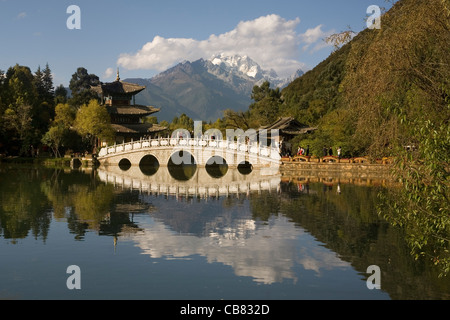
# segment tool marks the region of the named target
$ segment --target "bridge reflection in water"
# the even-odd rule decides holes
[[[249,165],[235,168],[229,167],[225,165],[214,165],[202,167],[198,167],[194,165],[170,166],[149,166],[111,166],[101,167],[97,169],[98,177],[104,182],[116,185],[116,187],[159,195],[170,195],[206,198],[212,196],[228,196],[244,194],[248,194],[252,192],[260,192],[264,190],[276,192],[280,192],[280,187],[281,177],[277,170],[273,170],[269,168],[253,168]]]

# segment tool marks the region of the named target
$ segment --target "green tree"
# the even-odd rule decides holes
[[[43,136],[41,140],[42,143],[50,147],[53,151],[56,158],[61,156],[60,148],[65,147],[73,149],[79,149],[78,135],[73,129],[73,125],[75,121],[76,114],[76,110],[67,103],[65,104],[58,104],[55,108],[55,118],[51,125],[49,129]]]
[[[254,86],[251,97],[255,102],[251,104],[249,108],[251,120],[252,118],[259,128],[259,126],[267,125],[276,121],[279,117],[280,105],[282,104],[281,93],[279,88],[274,89],[270,88],[270,84],[267,80],[260,86]]]
[[[401,183],[401,189],[380,193],[381,200],[378,212],[394,225],[399,226],[405,229],[406,239],[411,249],[412,254],[418,259],[428,259],[441,268],[441,275],[447,275],[450,271],[450,169],[449,165],[450,153],[450,128],[449,123],[439,124],[415,118],[414,123],[415,127],[421,126],[415,134],[420,142],[419,148],[398,150],[398,154],[395,158],[394,173]]]
[[[383,16],[383,27],[379,30],[363,30],[350,44],[350,51],[346,66],[348,71],[341,87],[345,105],[356,114],[355,130],[352,142],[360,149],[365,149],[373,158],[389,154],[394,156],[399,148],[410,140],[410,133],[404,127],[399,125],[397,114],[399,110],[409,119],[424,117],[434,122],[437,119],[450,120],[449,113],[445,110],[447,93],[444,89],[449,87],[450,71],[450,56],[449,52],[450,42],[450,24],[448,15],[450,4],[449,0],[429,0],[426,4],[410,0],[396,2],[392,9]],[[411,104],[411,98],[424,102]]]
[[[54,96],[55,94],[53,82],[53,78],[50,67],[49,66],[47,62],[46,66],[43,71],[42,81],[43,81],[44,92],[45,98],[44,100],[48,102],[49,104],[53,104]]]
[[[229,109],[228,109],[224,111],[223,123],[224,122],[225,129],[241,129],[245,131],[251,128],[256,126],[252,121],[251,117],[250,116],[250,111],[236,111]]]
[[[194,122],[190,117],[183,113],[180,117],[174,117],[169,127],[170,131],[172,132],[177,129],[185,129],[192,133],[194,130]]]
[[[32,106],[21,103],[16,107],[12,108],[8,108],[5,112],[3,117],[6,125],[6,128],[12,130],[17,134],[21,149],[21,154],[25,155],[29,149],[29,146],[32,141]]]
[[[43,144],[49,146],[52,150],[56,158],[57,157],[61,157],[60,151],[59,150],[63,140],[65,132],[64,128],[61,126],[53,126],[49,128],[49,129],[44,135],[41,141]]]
[[[34,83],[34,77],[29,67],[17,65],[9,68],[6,74],[4,89],[5,91],[4,96],[6,105],[10,108],[13,108],[21,104],[29,105],[32,106],[35,101],[37,96],[37,92]]]
[[[5,74],[3,70],[0,70],[0,153],[4,153],[4,147],[5,147],[3,143],[6,139],[5,132],[3,116],[6,109],[6,106],[4,102],[4,95],[6,90],[4,89],[5,85]]]
[[[101,141],[112,142],[114,139],[114,132],[111,126],[110,116],[105,107],[100,105],[97,100],[92,100],[88,103],[80,107],[76,114],[74,125],[75,130],[90,143],[90,146],[95,148]]]
[[[391,116],[391,127],[395,128],[395,132],[390,132],[390,137],[399,143],[391,145],[394,163],[394,176],[402,183],[397,192],[381,193],[379,213],[393,224],[403,228],[412,252],[417,259],[428,259],[441,268],[442,276],[450,272],[450,154],[450,68],[450,59],[448,50],[450,43],[450,0],[430,0],[427,5],[419,6],[414,1],[403,1],[396,3],[403,11],[401,18],[402,25],[392,27],[392,31],[407,28],[403,34],[390,33],[391,42],[387,42],[384,49],[390,60],[391,67],[396,69],[395,77],[391,77],[390,87],[384,94],[379,96],[377,108],[382,110],[381,116]],[[389,76],[385,73],[380,73],[381,78],[385,81]]]
[[[64,128],[69,129],[73,126],[76,116],[76,110],[67,103],[64,104],[60,103],[55,108],[55,115],[54,124],[57,125],[61,126]]]
[[[167,120],[162,120],[160,123],[161,126],[166,128],[166,129],[158,134],[163,137],[164,137],[169,135],[170,133],[170,125]]]
[[[51,72],[48,63],[43,71],[39,66],[34,75],[34,79],[33,83],[37,93],[36,99],[33,105],[33,127],[37,130],[37,134],[41,135],[48,130],[49,125],[54,116],[55,112],[54,107],[55,107],[53,82]]]
[[[91,90],[91,86],[97,86],[100,82],[99,77],[94,74],[89,74],[85,68],[81,67],[72,75],[70,82],[69,87],[72,93],[72,98],[69,99],[69,103],[73,106],[78,108],[83,105],[90,103],[90,101],[94,99],[99,100],[99,98],[97,94]]]
[[[58,104],[62,103],[63,104],[67,103],[68,99],[67,95],[68,95],[67,89],[61,84],[62,85],[58,86],[55,90],[55,103]]]

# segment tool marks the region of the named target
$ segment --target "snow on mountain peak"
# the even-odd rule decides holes
[[[263,70],[259,64],[246,55],[241,56],[237,54],[229,55],[223,53],[212,56],[208,61],[214,65],[227,72],[246,76],[254,80],[258,84],[268,80],[272,84],[270,85],[283,87],[295,79],[303,74],[303,70],[298,70],[290,77],[286,79],[279,77],[275,70],[271,69],[269,70]]]
[[[257,63],[247,56],[233,55],[231,56],[223,54],[213,56],[210,60],[214,65],[220,66],[231,71],[238,71],[252,78],[256,78],[262,73],[262,69]]]

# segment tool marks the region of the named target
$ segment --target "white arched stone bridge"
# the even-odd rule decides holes
[[[214,163],[219,164],[225,164],[231,168],[235,168],[244,163],[254,168],[278,168],[281,163],[281,159],[278,147],[274,146],[263,146],[257,142],[249,143],[240,143],[235,141],[225,140],[207,140],[195,138],[159,138],[161,139],[142,140],[116,145],[105,147],[100,150],[97,159],[101,166],[138,166],[144,164],[155,164],[159,166],[167,166],[171,164],[180,165],[180,164],[195,165],[201,167]]]

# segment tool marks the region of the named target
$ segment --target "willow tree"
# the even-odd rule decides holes
[[[404,115],[408,119],[422,119],[421,124],[416,122],[415,126],[423,126],[427,120],[438,123],[449,122],[450,114],[446,108],[447,104],[446,99],[450,85],[450,37],[448,7],[450,7],[449,0],[432,0],[425,3],[412,0],[404,0],[396,3],[393,8],[382,17],[382,29],[364,30],[350,43],[351,48],[346,67],[348,72],[341,86],[346,105],[357,117],[353,142],[358,148],[366,150],[373,157],[398,154],[398,147],[409,145],[413,142],[419,143],[401,120]]]
[[[358,70],[346,79],[346,93],[349,103],[359,115],[355,136],[355,141],[366,145],[373,155],[389,154],[393,156],[395,177],[402,183],[397,192],[381,193],[380,213],[394,224],[404,228],[406,238],[416,258],[428,258],[434,263],[441,266],[442,274],[450,273],[450,83],[450,0],[431,0],[426,3],[412,0],[404,0],[396,3],[393,9],[385,15],[382,30],[371,30],[373,43],[366,42],[367,48],[354,46],[349,67],[353,70]]]

